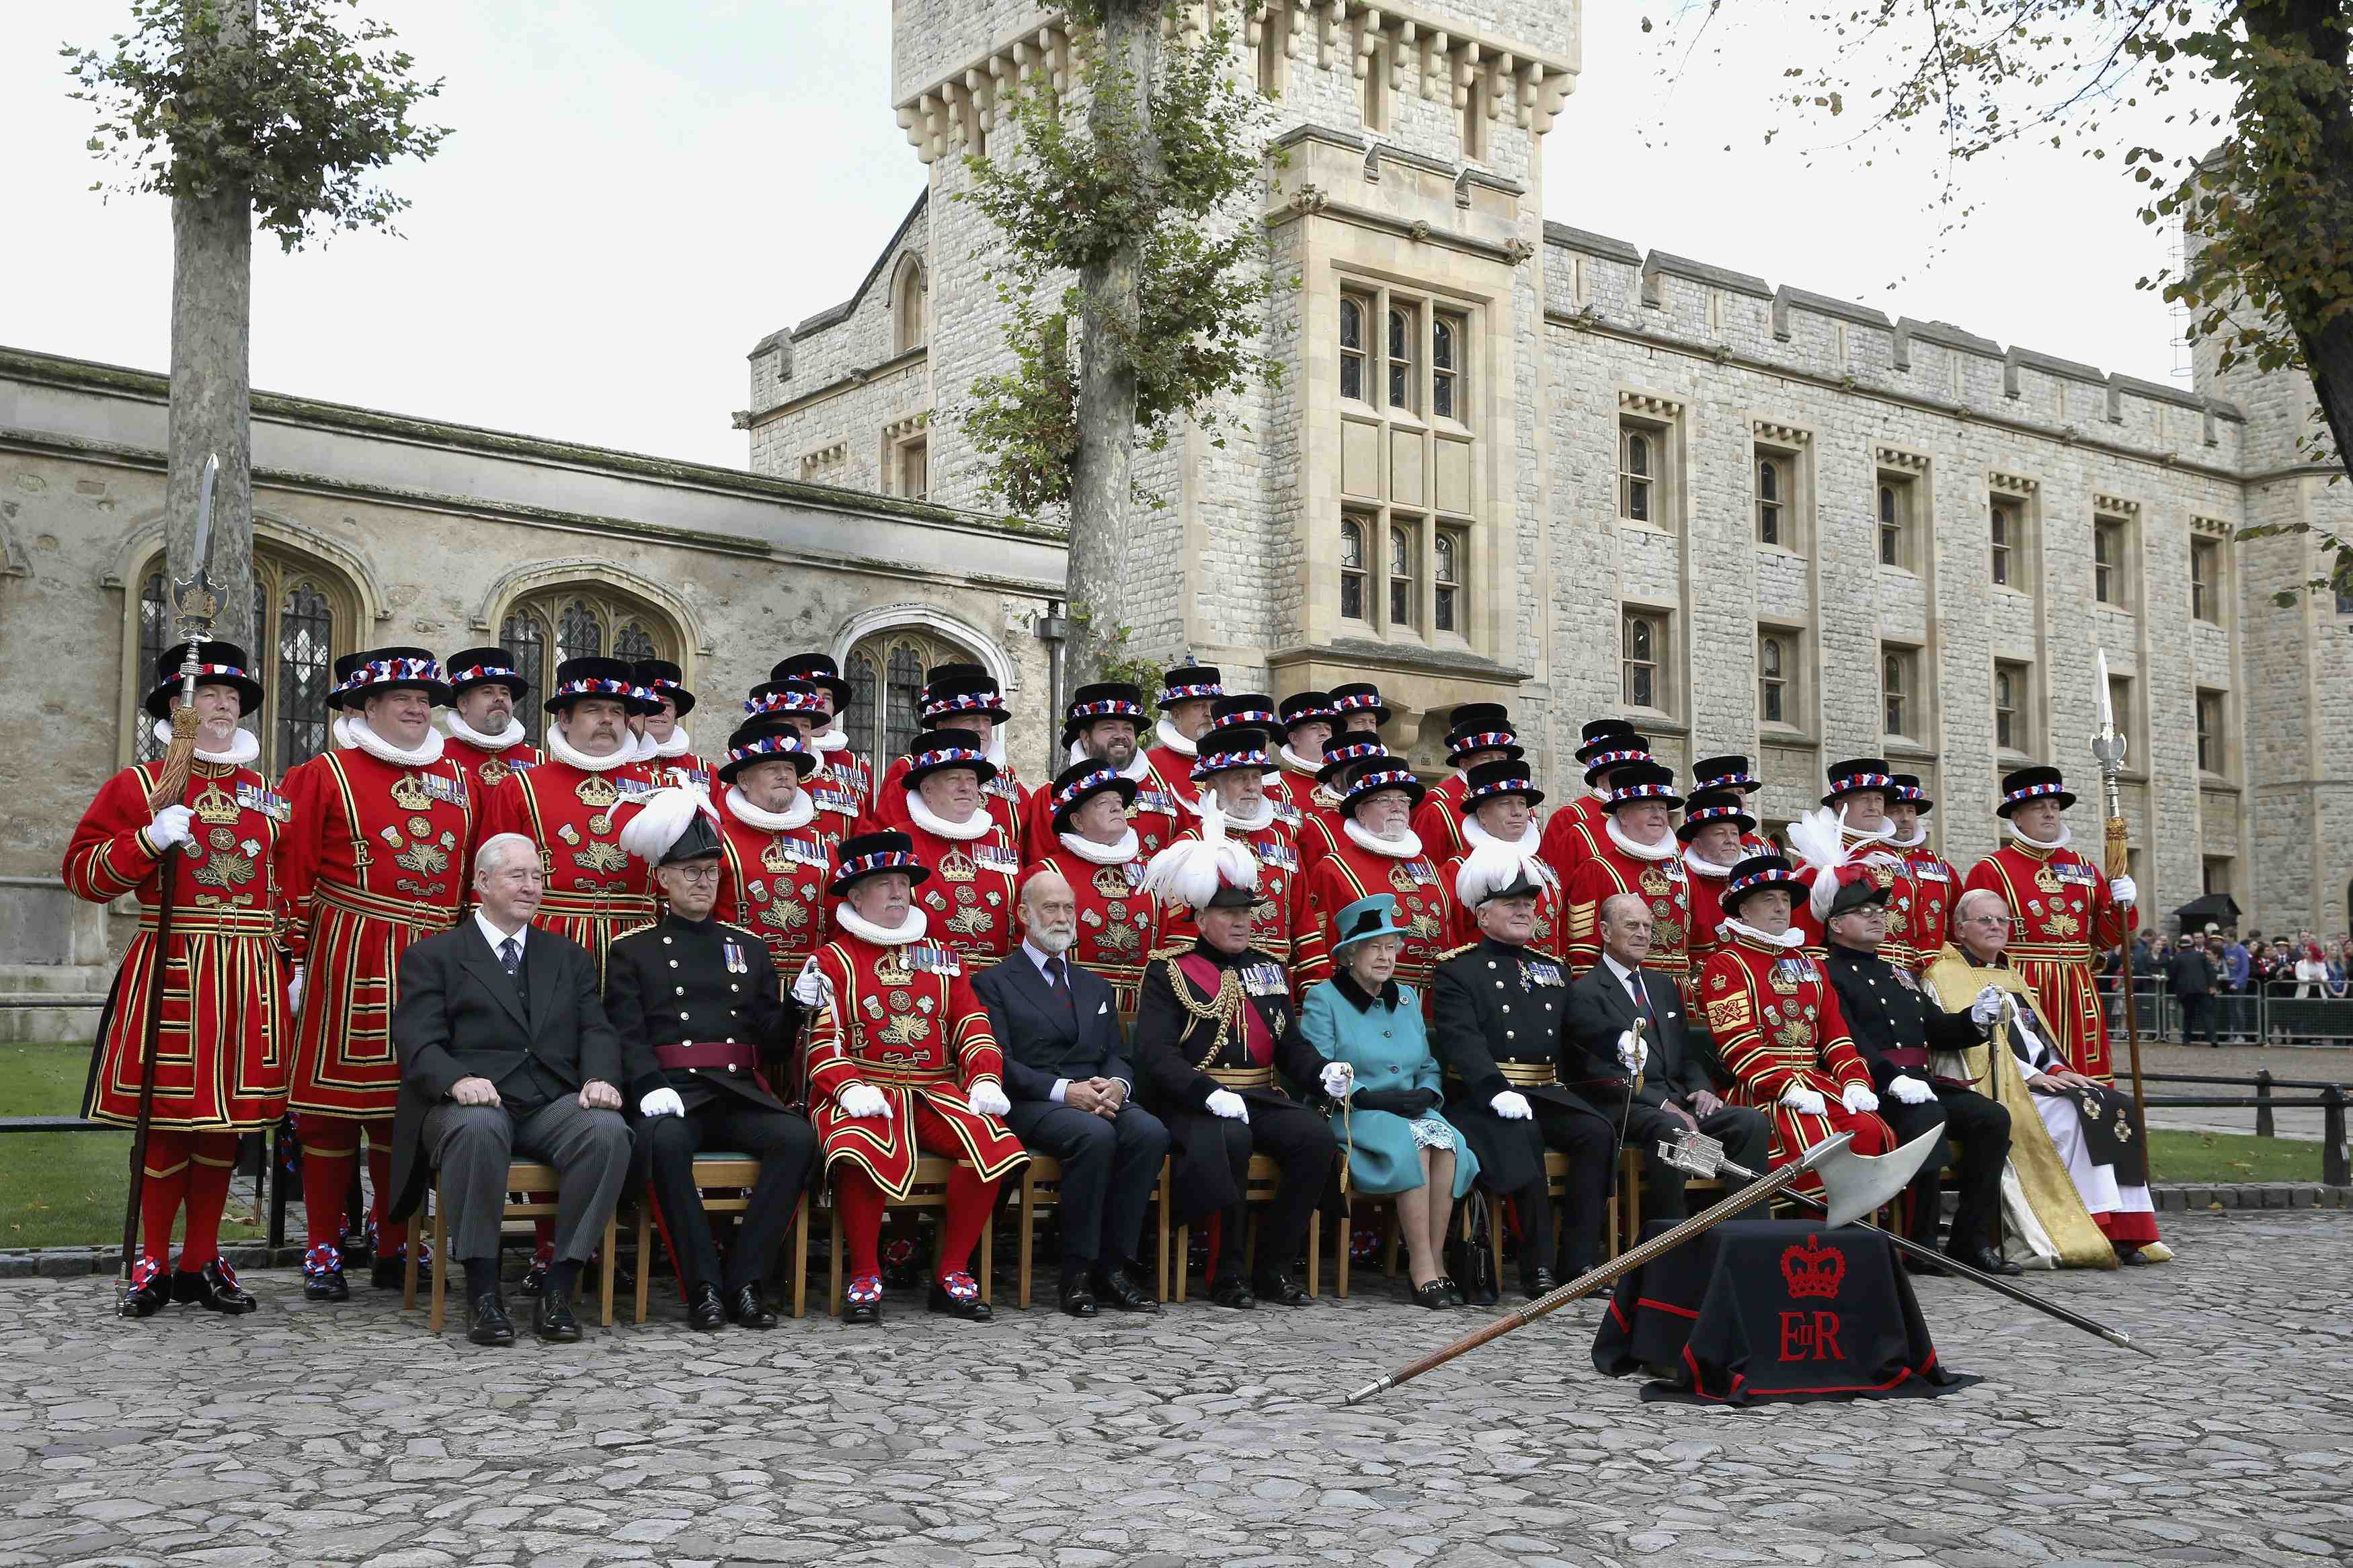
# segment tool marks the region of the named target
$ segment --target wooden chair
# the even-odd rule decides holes
[[[1620,1174],[1620,1211],[1622,1220],[1618,1244],[1619,1249],[1630,1249],[1641,1240],[1641,1205],[1644,1158],[1639,1152],[1630,1148],[1623,1152]],[[1706,1194],[1698,1201],[1686,1204],[1686,1213],[1694,1213],[1718,1200],[1727,1189],[1720,1180],[1712,1177],[1688,1178],[1683,1185],[1686,1194]]]
[[[552,1216],[559,1211],[553,1196],[559,1188],[559,1175],[553,1166],[537,1162],[511,1161],[501,1222]],[[437,1169],[427,1196],[431,1215],[430,1248],[435,1261],[429,1296],[428,1332],[439,1336],[445,1324],[445,1297],[449,1264],[446,1252],[446,1217]],[[616,1322],[614,1269],[618,1237],[617,1215],[607,1215],[600,1254],[600,1304],[604,1326],[610,1327]],[[411,1245],[404,1269],[403,1311],[415,1309],[419,1250]],[[533,1201],[528,1194],[550,1194],[550,1202]],[[416,1224],[422,1215],[412,1217],[412,1237]],[[642,1292],[643,1256],[639,1265]],[[518,1202],[517,1194],[527,1194]]]
[[[703,1197],[705,1214],[742,1214],[748,1208],[749,1190],[757,1181],[761,1162],[737,1152],[706,1152],[696,1155],[692,1169],[695,1188],[700,1195],[714,1189],[743,1189],[732,1197]],[[653,1194],[649,1188],[637,1206],[635,1234],[638,1262],[634,1308],[636,1323],[644,1323],[649,1312],[652,1235],[659,1219]],[[793,1281],[791,1316],[798,1320],[805,1311],[808,1236],[808,1200],[805,1190],[797,1205],[792,1224],[792,1241],[786,1254]],[[663,1227],[663,1245],[676,1268],[677,1256]]]
[[[913,1184],[907,1198],[885,1198],[885,1214],[897,1209],[944,1209],[949,1176],[957,1163],[944,1156],[921,1155],[916,1162]],[[843,1287],[845,1252],[839,1209],[829,1202],[826,1205],[829,1216],[829,1310],[833,1316],[839,1316]],[[994,1223],[983,1226],[978,1245],[979,1258],[976,1271],[983,1302],[993,1302]],[[935,1242],[934,1268],[938,1261]]]
[[[1554,1199],[1553,1222],[1557,1231],[1567,1194],[1566,1179],[1569,1165],[1566,1155],[1546,1148],[1544,1158],[1548,1198]],[[1620,1249],[1619,1226],[1620,1199],[1614,1194],[1606,1203],[1603,1230],[1604,1262],[1616,1257]],[[1495,1277],[1500,1283],[1504,1273],[1504,1225],[1501,1220],[1501,1204],[1496,1204],[1494,1221],[1491,1227]],[[1469,1236],[1467,1213],[1465,1216],[1465,1237]]]
[[[1162,1189],[1163,1215],[1161,1233],[1174,1243],[1167,1268],[1174,1269],[1175,1299],[1180,1305],[1188,1299],[1189,1258],[1189,1226],[1176,1226],[1170,1237],[1167,1215],[1171,1177],[1165,1167]],[[1244,1197],[1245,1206],[1270,1202],[1280,1184],[1280,1166],[1271,1157],[1253,1154],[1249,1163]],[[1311,1297],[1321,1291],[1321,1210],[1311,1212],[1307,1230],[1307,1265],[1306,1289]],[[1253,1216],[1249,1238],[1239,1243],[1245,1247],[1245,1268],[1253,1260],[1257,1226]],[[1237,1238],[1219,1236],[1219,1246],[1237,1244]]]
[[[1018,1304],[1026,1310],[1032,1295],[1035,1227],[1040,1209],[1059,1205],[1062,1173],[1058,1160],[1034,1152],[1023,1168],[1019,1184],[1010,1192],[1019,1230],[1018,1274]],[[1155,1233],[1157,1242],[1153,1261],[1157,1299],[1165,1303],[1169,1298],[1169,1225],[1172,1164],[1165,1159],[1153,1200],[1158,1212]]]

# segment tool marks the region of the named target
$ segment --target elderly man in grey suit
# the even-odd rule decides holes
[[[611,1215],[629,1166],[633,1138],[620,1113],[621,1047],[602,1006],[595,958],[577,943],[529,924],[544,889],[537,847],[522,835],[501,833],[484,842],[476,856],[473,886],[479,908],[452,929],[412,945],[400,960],[399,999],[390,1028],[404,1074],[396,1120],[393,1214],[413,1213],[437,1167],[452,1226],[451,1249],[464,1267],[471,1342],[486,1345],[512,1344],[514,1335],[497,1285],[498,1251],[510,1163],[515,1154],[553,1164],[560,1174],[555,1263],[534,1308],[534,1331],[543,1341],[575,1342],[582,1334],[571,1304],[580,1272]]]
[[[1012,1105],[1005,1120],[1026,1146],[1053,1157],[1062,1169],[1060,1203],[1062,1253],[1060,1306],[1071,1316],[1093,1317],[1103,1301],[1121,1310],[1157,1312],[1157,1301],[1130,1270],[1145,1210],[1167,1151],[1169,1135],[1163,1122],[1131,1101],[1134,1071],[1127,1062],[1118,1010],[1109,981],[1067,960],[1077,929],[1077,904],[1070,883],[1049,864],[1032,871],[1021,890],[1018,908],[1025,933],[1021,947],[975,978],[972,988],[986,1007],[1004,1058],[1005,1089]]]

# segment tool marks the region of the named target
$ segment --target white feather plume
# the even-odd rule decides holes
[[[1258,887],[1259,864],[1247,845],[1226,837],[1226,815],[1210,792],[1203,791],[1200,803],[1201,837],[1180,840],[1157,852],[1147,865],[1144,887],[1165,902],[1178,903],[1196,910],[1207,907],[1221,882],[1251,890]]]
[[[697,812],[715,814],[707,797],[692,788],[675,786],[655,790],[647,796],[642,806],[621,826],[617,838],[622,850],[651,865],[657,865],[689,826]]]
[[[1473,909],[1497,889],[1511,884],[1523,870],[1531,880],[1546,887],[1557,887],[1556,876],[1543,860],[1522,850],[1516,844],[1490,837],[1472,845],[1459,868],[1454,890],[1461,904]]]
[[[1837,871],[1849,858],[1843,826],[1844,809],[1823,806],[1804,814],[1788,826],[1788,838],[1805,867],[1814,871],[1809,906],[1818,921],[1826,919],[1838,888]]]

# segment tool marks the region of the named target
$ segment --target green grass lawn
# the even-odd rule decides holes
[[[0,1134],[0,1248],[119,1242],[127,1192],[130,1133],[71,1131]],[[0,1116],[78,1115],[90,1056],[89,1045],[0,1045]],[[222,1230],[224,1240],[259,1238],[262,1229],[241,1224],[235,1198]]]
[[[2149,1152],[2153,1179],[2160,1183],[2230,1184],[2272,1182],[2317,1182],[2321,1176],[2321,1144],[2317,1141],[2157,1129],[2150,1132]]]

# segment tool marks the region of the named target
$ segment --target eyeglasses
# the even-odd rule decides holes
[[[709,882],[714,883],[720,879],[722,867],[716,862],[704,863],[667,868],[673,874],[691,884]]]

